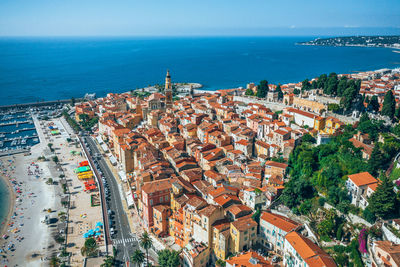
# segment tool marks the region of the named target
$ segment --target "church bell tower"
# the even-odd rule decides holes
[[[166,109],[172,109],[172,87],[171,78],[169,70],[167,70],[167,73],[165,83],[165,87],[166,105]]]

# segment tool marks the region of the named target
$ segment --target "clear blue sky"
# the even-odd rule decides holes
[[[262,35],[292,35],[311,34],[316,35],[361,34],[387,34],[400,33],[400,0],[203,0],[197,1],[187,0],[47,0],[0,0],[0,36],[44,36],[67,35],[83,36],[114,35]]]

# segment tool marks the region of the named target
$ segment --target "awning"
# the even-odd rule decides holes
[[[102,146],[101,147],[103,151],[107,153],[109,151],[108,146],[104,143],[100,145]]]
[[[127,179],[126,175],[124,171],[119,171],[118,173],[122,181],[125,182],[127,181]]]
[[[104,143],[100,135],[99,134],[96,138],[97,140],[100,145]]]
[[[126,198],[128,206],[129,207],[133,206],[134,204],[134,200],[133,198],[132,193],[133,192],[129,191],[127,192],[126,193]]]
[[[109,158],[112,164],[112,165],[116,165],[117,163],[117,162],[116,158],[112,155],[110,155]]]

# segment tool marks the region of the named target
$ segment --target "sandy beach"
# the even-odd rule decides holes
[[[6,185],[9,193],[9,199],[8,208],[8,213],[6,217],[0,226],[0,236],[3,236],[7,230],[7,227],[10,222],[12,214],[13,214],[15,205],[15,193],[13,189],[12,185],[7,177],[0,175],[0,179],[2,179]]]
[[[48,162],[34,162],[36,159],[31,156],[25,157],[22,154],[11,157],[5,157],[1,159],[4,174],[14,193],[12,202],[13,208],[11,210],[9,219],[2,232],[7,236],[2,237],[0,245],[2,250],[3,257],[2,262],[11,266],[25,266],[29,261],[29,266],[45,266],[44,261],[49,255],[49,249],[55,246],[54,242],[51,238],[49,227],[43,221],[46,215],[50,213],[46,210],[51,209],[53,213],[57,211],[58,206],[56,202],[56,190],[49,190],[51,186],[44,183],[51,175],[48,166]]]
[[[7,223],[3,225],[0,246],[1,251],[0,263],[9,266],[48,266],[48,260],[60,252],[60,245],[56,242],[54,237],[58,234],[57,229],[57,223],[47,224],[45,222],[46,215],[58,221],[59,211],[65,211],[61,204],[61,196],[63,195],[61,187],[58,183],[52,184],[48,183],[48,179],[51,178],[55,181],[59,181],[59,176],[61,172],[56,168],[56,164],[51,159],[53,153],[51,153],[42,135],[41,142],[31,148],[31,155],[19,154],[0,158],[0,174],[4,179],[11,190],[12,194],[10,204],[11,208]],[[48,160],[37,160],[44,155]],[[39,135],[44,133],[40,131]]]

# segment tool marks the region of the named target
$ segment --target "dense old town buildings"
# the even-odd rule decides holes
[[[184,266],[204,266],[215,263],[217,259],[227,260],[227,266],[272,266],[269,261],[252,249],[257,245],[273,250],[284,262],[296,266],[335,266],[333,260],[315,244],[312,235],[307,235],[305,226],[282,215],[268,211],[282,192],[288,179],[286,171],[289,154],[307,133],[315,137],[322,134],[330,136],[340,131],[344,124],[336,118],[324,116],[325,105],[296,97],[290,92],[295,86],[282,86],[287,107],[276,113],[263,104],[235,101],[234,96],[243,95],[243,89],[220,90],[214,93],[191,94],[173,101],[171,76],[168,71],[164,94],[156,93],[140,98],[128,93],[108,95],[104,98],[82,103],[76,106],[76,113],[99,117],[97,133],[126,177],[144,227],[154,235],[160,238],[171,236],[176,246],[181,247]],[[353,191],[353,201],[362,208],[366,205],[365,199],[376,187],[376,180],[365,173],[349,177],[348,185]],[[368,142],[356,135],[351,141],[368,151]],[[276,95],[271,93],[269,102],[278,102]],[[256,221],[254,214],[261,210],[260,219]],[[249,85],[252,90],[256,90],[255,85]]]

